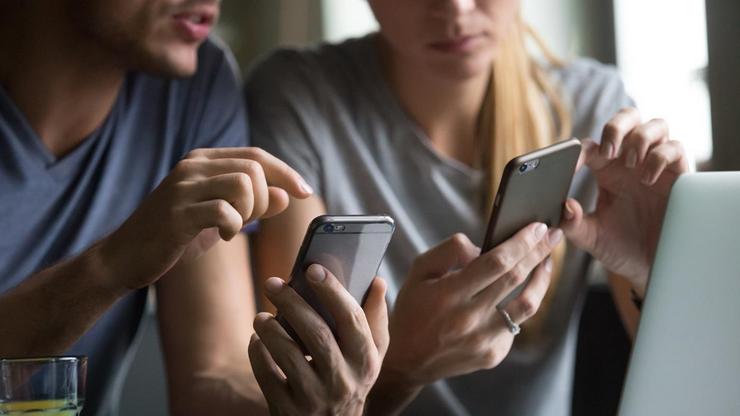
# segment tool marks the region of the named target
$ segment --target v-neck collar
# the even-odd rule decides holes
[[[386,104],[384,108],[388,110],[390,118],[400,125],[405,126],[409,130],[420,150],[437,163],[462,175],[473,181],[480,182],[485,175],[483,171],[470,166],[456,159],[443,154],[433,147],[429,137],[418,124],[408,114],[403,108],[398,98],[385,78],[381,61],[378,42],[380,42],[379,35],[373,34],[368,36],[366,40],[371,50],[368,54],[370,61],[368,67],[376,85],[375,92],[380,95],[380,100]]]
[[[101,124],[75,147],[60,157],[56,157],[43,142],[41,138],[34,130],[26,117],[7,93],[4,87],[0,84],[0,111],[11,125],[14,132],[13,137],[6,138],[17,142],[18,148],[23,149],[25,159],[32,163],[24,163],[24,166],[30,166],[44,172],[53,177],[61,179],[74,173],[79,166],[100,140],[111,132],[116,122],[116,115],[119,110],[124,93],[126,81],[124,81],[109,113]]]

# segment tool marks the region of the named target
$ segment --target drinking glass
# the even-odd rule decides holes
[[[0,415],[17,416],[77,416],[81,412],[84,402],[87,367],[87,356],[66,356],[64,357],[51,357],[0,359]]]

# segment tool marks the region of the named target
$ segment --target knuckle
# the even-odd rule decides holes
[[[521,264],[519,264],[512,268],[508,275],[508,285],[511,287],[515,287],[521,285],[526,279],[529,273]]]
[[[468,240],[464,234],[460,233],[454,233],[450,238],[450,243],[453,248],[458,252],[462,251],[466,248]]]
[[[179,161],[175,166],[173,170],[173,173],[181,177],[186,175],[192,171],[196,163],[194,159],[188,157]]]
[[[513,263],[513,259],[511,255],[507,252],[503,250],[494,251],[491,255],[485,257],[486,261],[488,267],[495,272],[503,272],[508,271],[512,267]]]
[[[353,304],[349,314],[350,321],[353,327],[358,329],[362,329],[368,326],[365,313],[363,309],[357,304]]]
[[[252,160],[246,160],[245,163],[245,172],[249,173],[250,175],[259,176],[264,175],[264,171],[262,166],[259,162]]]
[[[206,150],[204,149],[195,149],[188,152],[185,157],[185,160],[189,160],[202,158],[206,156]]]
[[[527,319],[535,315],[539,307],[539,300],[535,299],[531,296],[523,296],[520,301],[520,306],[522,315]]]
[[[246,173],[240,172],[232,176],[234,184],[240,192],[246,191],[251,188],[252,184],[251,178]]]
[[[215,203],[214,209],[217,216],[222,219],[229,218],[232,207],[229,203],[224,200],[217,200]]]
[[[380,371],[380,360],[373,354],[366,353],[368,354],[364,354],[365,359],[361,361],[358,367],[358,371],[361,384],[365,386],[369,386],[373,384],[377,377]]]
[[[484,369],[491,369],[497,366],[501,362],[503,358],[497,349],[493,347],[488,347],[483,353],[481,357],[483,364]]]
[[[268,153],[266,151],[258,147],[248,147],[244,149],[248,158],[253,159],[265,157]]]
[[[328,327],[321,325],[323,326],[317,326],[313,328],[310,333],[310,337],[313,338],[315,343],[320,346],[327,349],[335,342],[334,335]]]
[[[332,400],[336,403],[346,403],[351,400],[353,392],[353,387],[352,382],[349,381],[345,375],[341,375],[336,378],[335,383],[331,391],[330,395]]]
[[[474,333],[467,337],[467,341],[466,343],[470,350],[477,355],[484,355],[488,351],[490,343],[490,339],[488,335],[483,331],[478,331]]]
[[[457,336],[467,336],[469,333],[471,338],[475,338],[475,329],[477,326],[477,320],[473,313],[462,313],[450,321],[450,332],[454,333]]]

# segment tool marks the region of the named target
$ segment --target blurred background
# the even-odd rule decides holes
[[[564,59],[585,55],[618,67],[629,92],[646,118],[662,117],[671,125],[673,138],[681,140],[700,168],[740,170],[740,143],[738,132],[740,53],[737,42],[740,37],[740,2],[733,0],[523,0],[524,17],[542,36],[553,50]],[[262,55],[279,46],[305,46],[324,41],[334,42],[372,32],[377,26],[365,0],[223,0],[221,21],[216,32],[233,50],[244,73]],[[597,286],[590,291],[581,325],[573,414],[613,414],[618,400],[630,344],[621,326],[606,288]],[[167,415],[166,390],[159,349],[154,305],[150,305],[149,312],[140,330],[138,352],[130,358],[133,364],[124,384],[121,415]],[[609,344],[612,356],[591,355],[590,350],[604,351],[600,344]]]

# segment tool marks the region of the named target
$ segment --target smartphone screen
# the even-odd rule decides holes
[[[393,220],[386,216],[318,216],[310,224],[292,271],[289,285],[316,310],[334,331],[335,327],[334,320],[321,303],[306,280],[305,272],[310,264],[320,264],[333,273],[361,306],[381,263],[395,228]],[[294,339],[300,344],[292,329],[279,315],[278,319]]]

